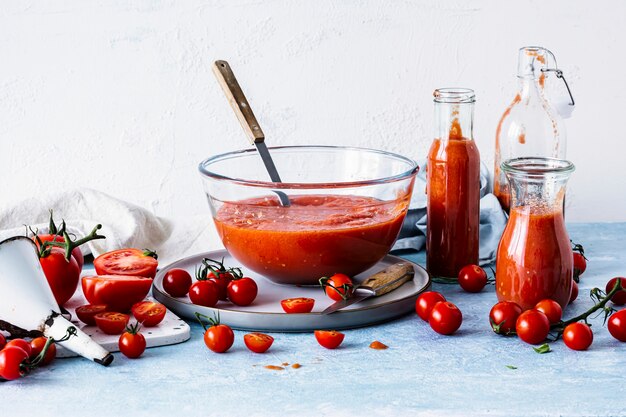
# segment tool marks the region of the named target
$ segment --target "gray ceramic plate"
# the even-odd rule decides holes
[[[280,332],[304,332],[319,329],[348,329],[366,326],[384,322],[414,311],[416,300],[419,294],[427,290],[431,285],[428,273],[420,266],[414,263],[415,273],[414,279],[397,289],[380,297],[372,297],[329,315],[319,314],[333,302],[323,292],[320,287],[301,287],[276,284],[251,271],[243,269],[244,275],[254,278],[259,288],[258,295],[252,305],[244,307],[237,306],[229,302],[220,301],[214,308],[195,305],[191,303],[188,297],[172,297],[165,292],[162,284],[164,275],[172,268],[186,269],[193,277],[195,269],[204,257],[221,260],[223,256],[225,266],[238,266],[237,261],[223,249],[196,255],[179,260],[161,269],[154,279],[152,292],[152,296],[178,315],[194,321],[196,312],[212,317],[218,313],[221,321],[235,329]],[[308,297],[316,300],[313,312],[305,314],[285,314],[280,305],[282,298]],[[388,255],[372,268],[354,278],[359,282],[390,265],[406,260],[392,255]]]

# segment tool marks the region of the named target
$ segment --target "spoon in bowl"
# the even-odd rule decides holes
[[[277,183],[282,182],[270,154],[265,142],[265,136],[229,64],[223,60],[219,60],[214,62],[212,69],[230,104],[250,141],[256,148],[263,161],[272,182]],[[280,191],[274,190],[278,197],[281,205],[285,207],[290,206],[290,202],[288,197],[284,192]]]

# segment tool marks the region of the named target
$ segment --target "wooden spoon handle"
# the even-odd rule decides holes
[[[413,279],[414,273],[414,267],[408,262],[401,262],[392,265],[381,271],[367,278],[361,285],[369,288],[373,290],[375,296],[380,296],[396,289],[405,283]]]
[[[253,144],[264,142],[264,134],[239,84],[228,62],[223,60],[219,60],[214,62],[212,69],[228,100],[251,143]]]

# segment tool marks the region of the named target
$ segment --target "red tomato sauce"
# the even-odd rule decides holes
[[[509,221],[499,244],[496,261],[496,291],[499,301],[513,301],[525,310],[533,308],[537,302],[547,298],[555,300],[564,308],[568,304],[573,278],[573,256],[568,235],[566,231],[562,212],[558,210],[524,206],[519,206],[511,210]]]
[[[319,278],[339,272],[353,276],[371,267],[386,255],[398,236],[409,200],[409,196],[404,196],[394,201],[386,202],[369,197],[330,195],[309,195],[305,196],[290,196],[291,206],[281,207],[276,199],[263,198],[243,200],[236,203],[225,203],[214,217],[217,230],[227,250],[245,266],[277,282],[308,284],[317,284]]]

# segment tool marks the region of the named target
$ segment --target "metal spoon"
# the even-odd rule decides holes
[[[258,122],[255,117],[249,104],[228,62],[222,60],[214,61],[213,67],[213,71],[239,121],[250,141],[256,148],[262,159],[272,181],[276,183],[282,182],[267,147],[264,141],[265,137]],[[280,201],[281,206],[290,206],[290,202],[288,197],[284,192],[273,190],[277,195]]]

